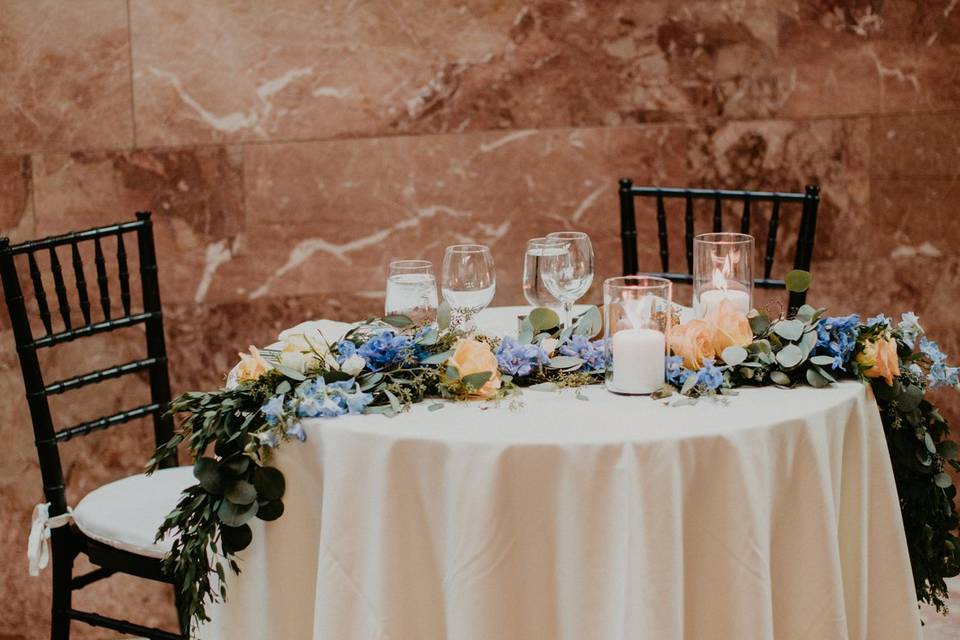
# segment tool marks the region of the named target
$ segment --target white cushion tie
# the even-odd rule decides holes
[[[73,511],[68,507],[65,513],[50,518],[49,513],[50,503],[36,504],[33,512],[31,529],[28,541],[27,555],[29,564],[29,572],[31,576],[38,576],[41,570],[45,568],[49,561],[49,540],[51,535],[50,530],[65,525],[70,522],[73,516]]]

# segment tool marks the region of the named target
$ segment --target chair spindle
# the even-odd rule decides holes
[[[51,246],[49,250],[51,269],[53,274],[55,291],[58,303],[58,308],[66,330],[72,330],[69,303],[65,283],[63,278],[62,269],[55,247]]]
[[[722,232],[723,225],[722,222],[722,202],[718,197],[715,201],[714,213],[713,226],[713,230],[716,234]]]
[[[750,206],[750,198],[746,196],[743,201],[743,211],[741,219],[740,232],[743,234],[749,234],[750,230],[751,211]]]
[[[764,270],[764,279],[770,279],[775,255],[780,211],[779,213],[780,202],[776,199],[773,203],[768,233]]]
[[[99,237],[95,237],[95,263],[97,275],[97,280],[101,307],[105,321],[111,319],[111,303],[109,295],[109,283],[107,277],[105,260],[101,244]]]
[[[91,308],[87,290],[83,262],[79,250],[77,242],[71,243],[72,261],[75,278],[78,294],[80,308],[85,324],[91,324]]]
[[[127,255],[123,238],[123,234],[117,235],[117,249],[118,271],[121,292],[120,296],[123,309],[125,315],[129,316],[131,312],[130,309],[131,299],[130,292],[129,273],[127,263]]]
[[[688,194],[686,197],[685,220],[685,230],[686,252],[687,264],[689,273],[693,274],[693,251],[694,229],[694,215],[692,198]]]
[[[39,313],[47,335],[51,335],[53,333],[51,316],[41,275],[33,252],[31,250],[28,254],[28,259],[30,275],[38,305]]]
[[[669,248],[665,208],[662,196],[658,195],[656,199],[656,212],[658,227],[658,232],[660,248],[660,256],[663,272],[669,271]]]

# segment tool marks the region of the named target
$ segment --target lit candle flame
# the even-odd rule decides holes
[[[727,279],[733,275],[733,265],[740,261],[739,251],[732,251],[724,256],[721,261],[714,253],[712,258],[715,265],[720,264],[719,268],[715,267],[713,272],[712,281],[714,288],[725,291],[728,289]]]

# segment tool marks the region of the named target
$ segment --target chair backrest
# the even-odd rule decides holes
[[[769,289],[787,289],[784,280],[771,278],[781,216],[781,204],[794,205],[801,215],[793,269],[809,270],[811,265],[820,195],[818,185],[808,185],[803,193],[647,187],[637,187],[628,179],[620,179],[619,184],[621,223],[621,237],[624,275],[633,275],[639,273],[635,197],[655,198],[661,271],[652,274],[682,283],[692,283],[693,263],[693,241],[696,234],[694,222],[694,202],[702,200],[714,202],[712,232],[723,232],[723,201],[741,202],[739,233],[750,234],[752,209],[759,203],[770,203],[771,209],[763,265],[763,277],[755,278],[754,287]],[[684,200],[686,272],[671,271],[665,200]],[[789,307],[794,310],[805,304],[806,293],[790,292]]]
[[[165,414],[170,398],[170,393],[153,231],[149,212],[138,212],[134,221],[14,244],[7,238],[0,238],[0,273],[18,354],[34,431],[46,500],[51,503],[50,515],[58,515],[66,510],[64,477],[58,445],[73,438],[122,424],[141,417],[152,416],[156,444],[166,442],[173,434],[173,420]],[[37,351],[86,337],[140,324],[145,326],[147,357],[50,383],[45,383]],[[62,429],[53,425],[48,397],[92,384],[143,371],[149,373],[150,403]],[[125,238],[135,234],[138,248],[140,281],[142,292],[142,310],[131,310],[131,291]],[[122,313],[113,318],[107,265],[101,239],[115,237],[117,270]],[[42,327],[35,336],[21,286],[18,263],[22,266],[25,257]],[[62,265],[65,258],[60,252],[69,252],[82,322],[75,326]],[[100,312],[96,311],[89,296],[81,249],[88,250],[92,243]],[[39,260],[46,252],[60,321],[51,313]],[[176,458],[172,456],[160,466],[176,465]]]

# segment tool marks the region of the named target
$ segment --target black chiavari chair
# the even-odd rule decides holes
[[[0,271],[33,426],[45,496],[51,518],[69,513],[60,445],[72,439],[146,417],[152,417],[155,444],[166,442],[173,434],[173,419],[165,414],[170,394],[153,231],[149,212],[138,212],[134,221],[15,244],[0,237]],[[162,469],[152,477],[131,476],[89,492],[72,512],[72,523],[49,529],[53,581],[51,639],[69,639],[71,620],[127,634],[165,640],[185,638],[185,622],[179,614],[180,632],[174,633],[75,609],[72,605],[72,592],[119,572],[171,584],[161,570],[161,557],[167,548],[152,541],[164,515],[172,510],[182,489],[193,483],[189,467],[177,467],[175,455],[161,462]],[[146,336],[146,357],[51,383],[45,383],[38,352],[85,337],[143,324]],[[146,371],[149,378],[150,400],[147,404],[65,428],[54,427],[48,398],[106,380]],[[131,285],[125,240],[135,235],[138,248],[142,309],[131,307]],[[121,310],[114,316],[104,246],[111,237],[116,244],[116,262]],[[19,278],[25,263],[42,326],[35,335]],[[81,248],[89,253],[92,244],[98,298],[89,295]],[[75,323],[63,263],[72,265],[81,322]],[[74,575],[74,562],[82,553],[98,568],[81,575]],[[51,310],[44,284],[45,273],[49,284],[51,275],[59,321]],[[41,262],[49,264],[49,271],[41,271]]]
[[[799,205],[800,221],[793,268],[809,271],[811,265],[820,195],[818,185],[808,185],[803,193],[676,188],[637,187],[628,179],[620,179],[619,184],[621,223],[621,238],[624,276],[639,273],[635,197],[655,198],[661,271],[650,275],[662,277],[678,283],[693,283],[693,241],[696,234],[695,228],[694,201],[713,201],[713,232],[723,232],[723,201],[742,202],[739,233],[750,234],[752,209],[756,203],[770,203],[771,210],[763,264],[763,277],[754,279],[754,287],[765,289],[787,289],[784,280],[771,278],[781,218],[781,204]],[[671,271],[665,200],[683,200],[685,204],[684,212],[685,234],[686,272]],[[796,310],[806,302],[806,291],[789,293],[789,309]]]

